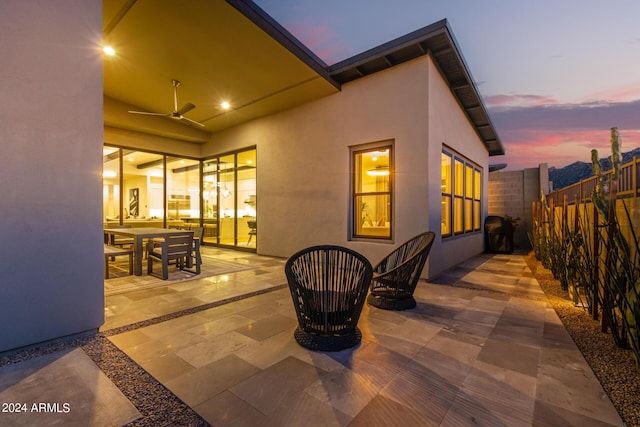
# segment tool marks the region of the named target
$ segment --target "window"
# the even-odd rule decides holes
[[[452,157],[450,154],[443,151],[441,155],[441,173],[442,179],[441,183],[442,191],[442,199],[441,232],[442,236],[450,236],[452,233],[452,225],[451,227],[452,218],[451,214],[452,212],[451,208],[452,204]]]
[[[369,238],[390,239],[392,235],[392,177],[393,165],[392,160],[393,144],[388,141],[384,142],[351,148],[352,174],[353,178],[352,189],[352,237],[359,238]]]
[[[478,166],[456,153],[444,148],[441,154],[441,179],[442,197],[441,201],[442,207],[441,233],[443,237],[478,231],[481,226],[481,205],[482,171]]]

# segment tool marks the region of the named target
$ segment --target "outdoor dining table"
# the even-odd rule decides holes
[[[143,244],[143,239],[162,238],[169,235],[176,234],[182,235],[187,234],[193,234],[193,230],[170,229],[154,227],[142,227],[140,228],[112,228],[104,229],[104,233],[110,235],[115,235],[134,238],[133,248],[134,256],[134,274],[138,276],[142,276]]]

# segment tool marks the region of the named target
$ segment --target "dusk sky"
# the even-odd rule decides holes
[[[640,0],[539,0],[533,1],[479,0],[253,0],[324,61],[330,65],[437,21],[446,18],[507,152],[505,156],[491,157],[490,163],[507,163],[510,170],[534,167],[541,163],[562,167],[579,160],[590,162],[590,149],[597,148],[602,158],[610,155],[610,127],[617,126],[621,134],[623,152],[640,146]]]

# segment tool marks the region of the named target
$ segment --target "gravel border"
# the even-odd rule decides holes
[[[140,322],[95,333],[86,333],[0,354],[0,367],[68,349],[81,348],[134,406],[138,409],[142,417],[128,424],[131,427],[184,426],[206,426],[210,425],[191,408],[147,372],[109,340],[108,337],[166,321],[244,299],[285,288],[287,284],[283,284],[191,308]]]
[[[562,290],[560,283],[536,258],[532,252],[524,256],[526,262],[546,295],[549,302],[556,312],[567,330],[596,376],[621,417],[627,426],[640,426],[640,368],[636,363],[631,350],[621,348],[616,345],[612,336],[601,332],[601,325],[599,321],[595,321],[584,308],[574,306],[567,291]]]

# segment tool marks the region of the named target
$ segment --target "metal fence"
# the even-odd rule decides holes
[[[601,318],[602,332],[611,332],[618,346],[631,348],[640,367],[640,197],[640,173],[640,160],[636,159],[623,165],[617,184],[617,192],[613,189],[607,202],[608,208],[603,212],[590,200],[599,178],[593,177],[554,192],[532,205],[533,223],[531,238],[537,258],[554,274],[576,303],[583,303],[595,321]],[[613,188],[615,183],[609,183]]]
[[[570,186],[555,191],[547,195],[547,203],[551,205],[551,200],[555,206],[561,205],[565,200],[571,203],[589,201],[592,193],[597,183],[597,177],[593,176]],[[640,159],[635,158],[631,161],[621,166],[621,174],[618,180],[618,197],[638,197],[640,194]],[[611,174],[610,170],[607,174]]]

